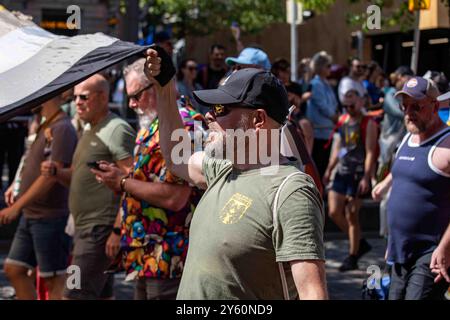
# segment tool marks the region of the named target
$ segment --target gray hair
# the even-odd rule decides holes
[[[123,69],[123,73],[125,81],[128,76],[133,73],[137,76],[139,81],[145,86],[151,83],[150,82],[150,81],[146,76],[144,72],[144,67],[146,59],[144,58],[140,58],[137,60]]]
[[[318,74],[328,65],[332,63],[332,58],[328,53],[324,51],[320,51],[313,56],[311,60],[311,68],[314,74]]]

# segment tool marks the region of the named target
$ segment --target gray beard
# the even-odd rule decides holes
[[[151,111],[147,112],[143,112],[142,110],[138,109],[136,109],[136,114],[138,115],[139,123],[140,128],[148,128],[157,116],[156,112]]]

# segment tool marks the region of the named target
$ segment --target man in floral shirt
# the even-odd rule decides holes
[[[166,168],[159,144],[159,124],[156,112],[156,98],[152,82],[147,79],[143,72],[145,59],[140,59],[123,70],[130,107],[142,118],[147,119],[147,125],[139,131],[136,142],[134,168],[133,173],[127,174],[111,164],[104,162],[100,164],[101,171],[93,169],[98,179],[117,192],[123,192],[122,212],[116,220],[116,235],[111,235],[107,245],[107,253],[112,258],[118,254],[119,244],[122,249],[124,266],[127,273],[127,280],[136,280],[135,299],[175,299],[184,265],[188,247],[189,224],[195,207],[200,197],[198,190],[189,186],[187,183],[171,174]],[[203,121],[202,116],[194,111],[183,96],[179,101],[179,111],[184,121],[186,130],[194,130],[194,120]]]

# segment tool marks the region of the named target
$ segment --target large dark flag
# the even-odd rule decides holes
[[[128,42],[124,42],[101,33],[92,34],[69,37],[55,35],[39,27],[23,15],[12,13],[0,6],[0,123],[16,115],[22,114],[70,88],[92,75],[108,67],[137,54],[141,54],[147,47],[139,46]]]

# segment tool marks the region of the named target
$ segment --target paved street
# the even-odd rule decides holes
[[[348,241],[339,239],[331,240],[326,241],[327,257],[326,267],[327,271],[328,287],[331,299],[348,299],[352,300],[361,299],[361,287],[363,282],[367,277],[366,269],[370,265],[379,265],[382,269],[382,264],[384,252],[384,240],[377,238],[368,240],[373,247],[372,251],[362,258],[359,264],[360,270],[343,273],[339,272],[338,268],[341,262],[345,257],[347,253]],[[116,276],[115,290],[117,298],[124,300],[133,298],[133,283],[125,282],[123,273]],[[5,277],[3,270],[3,264],[7,253],[7,249],[4,245],[0,247],[0,287],[9,285]],[[331,235],[327,235],[327,238],[333,238],[340,235]]]
[[[348,240],[332,240],[326,241],[326,254],[327,258],[326,265],[328,288],[330,296],[330,299],[335,299],[356,300],[361,299],[361,290],[363,283],[369,275],[366,271],[368,266],[373,265],[378,265],[382,271],[384,266],[383,260],[385,249],[385,240],[378,238],[368,238],[368,242],[372,245],[373,249],[369,253],[362,257],[359,263],[359,270],[342,273],[338,271],[339,266],[348,253]]]

